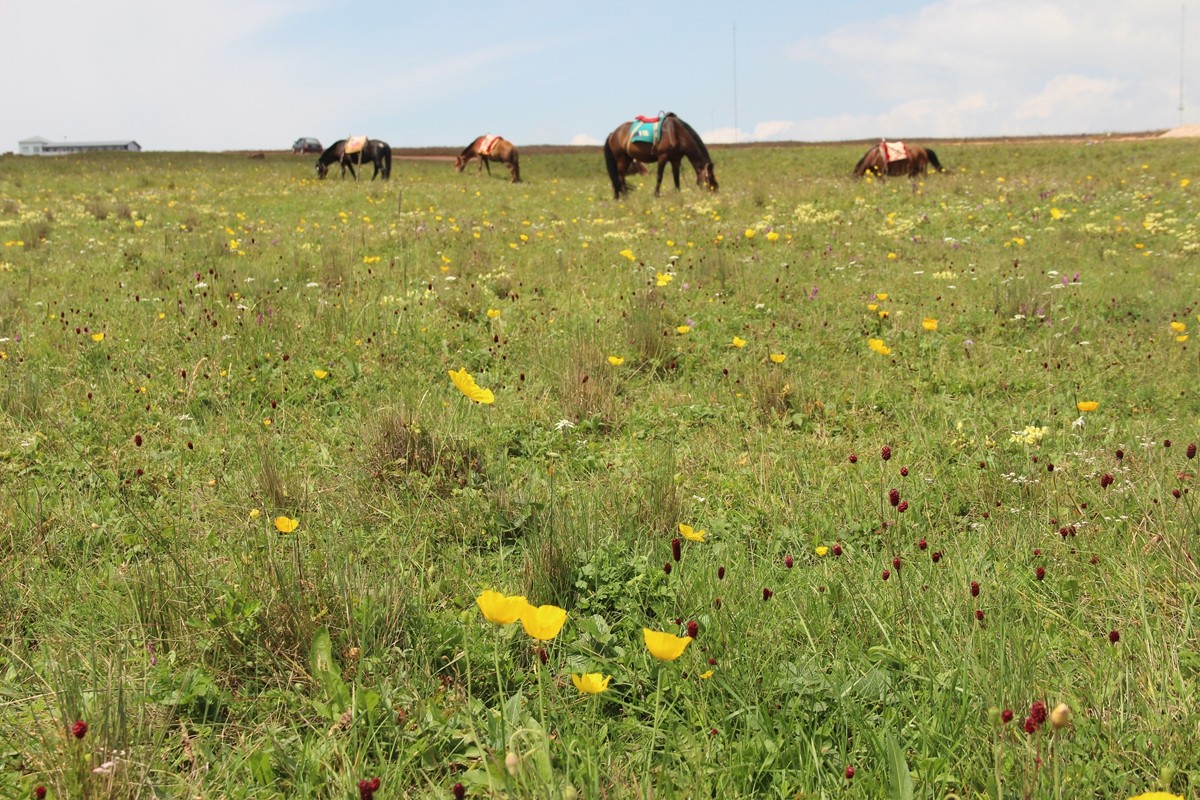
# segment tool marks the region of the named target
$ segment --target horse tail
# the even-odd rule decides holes
[[[519,155],[516,146],[511,146],[512,182],[515,183],[521,182],[519,163]]]
[[[386,143],[381,143],[381,151],[383,166],[383,180],[389,180],[392,166],[392,148]]]
[[[853,173],[853,177],[863,177],[866,170],[866,163],[867,159],[871,152],[869,151],[861,157],[855,166]]]
[[[945,171],[943,166],[939,162],[935,153],[932,149],[926,148],[926,153],[930,164],[939,172]]]
[[[614,199],[620,198],[621,177],[619,173],[616,156],[613,151],[610,136],[610,140],[606,141],[603,148],[607,170],[613,186],[614,194]]]

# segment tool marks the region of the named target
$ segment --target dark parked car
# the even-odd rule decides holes
[[[320,154],[323,149],[318,139],[314,138],[300,138],[292,145],[293,154],[308,154],[313,153]]]

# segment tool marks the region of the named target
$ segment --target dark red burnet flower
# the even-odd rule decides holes
[[[892,453],[891,447],[887,445],[883,445],[881,449],[881,456],[882,460],[887,461],[891,459]]]
[[[681,540],[677,537],[672,539],[671,546],[672,557],[675,562],[679,562],[681,559]]]
[[[837,557],[841,557],[843,550],[840,544],[835,544],[832,549],[833,554]]]
[[[851,780],[854,778],[856,771],[854,765],[848,765],[845,769],[844,773],[846,780]]]
[[[773,596],[774,592],[770,588],[764,587],[762,591],[762,597],[763,601],[768,601]]]
[[[46,787],[43,785],[39,785],[34,789],[33,796],[38,800],[42,800],[46,797],[47,793]]]
[[[898,489],[893,488],[888,491],[888,499],[891,506],[896,507],[900,504],[901,498]]]
[[[136,447],[141,447],[143,443],[143,438],[140,434],[136,434],[134,438],[134,443]]]
[[[1044,567],[1038,566],[1035,570],[1035,576],[1037,581],[1043,581],[1045,576],[1045,571]]]
[[[686,626],[687,636],[694,640],[698,638],[699,628],[699,623],[695,620],[689,620]]]
[[[897,572],[901,569],[902,561],[899,556],[895,556],[892,561],[893,567]]]
[[[1012,721],[1014,714],[1011,709],[1004,709],[1001,714],[1001,718],[1002,722],[1006,724]]]
[[[669,575],[672,570],[672,566],[671,562],[665,562],[663,568],[665,573]]]
[[[977,597],[980,593],[980,584],[976,581],[972,581],[970,585],[970,592],[972,597]]]
[[[1048,717],[1048,709],[1045,703],[1041,701],[1032,702],[1030,715],[1039,726],[1045,723]]]
[[[891,572],[887,569],[884,569],[881,574],[881,577],[883,581],[889,580]]]
[[[1172,445],[1172,441],[1169,439],[1165,439],[1163,442],[1163,447],[1166,448],[1170,448]]]
[[[380,780],[378,777],[358,781],[358,787],[360,800],[372,800],[374,794],[380,787]]]
[[[717,575],[718,580],[723,580],[725,576],[726,570],[725,566],[718,566]]]
[[[466,791],[464,785],[460,782],[456,782],[451,789],[454,800],[463,800]]]
[[[1116,645],[1120,640],[1120,635],[1118,630],[1114,629],[1109,632],[1108,637],[1110,644]]]
[[[934,564],[938,563],[942,559],[943,555],[941,551],[934,551],[931,555],[931,559]]]
[[[71,728],[72,735],[77,739],[82,739],[86,736],[88,729],[88,725],[84,720],[80,719],[73,724]]]
[[[1102,489],[1107,489],[1114,481],[1114,477],[1108,473],[1104,473],[1100,478],[1099,482]]]
[[[785,556],[784,561],[785,567],[788,569],[792,569],[794,565],[794,558],[789,554]]]
[[[902,466],[899,472],[902,477],[907,477],[909,473],[908,466]]]
[[[909,505],[907,500],[902,500],[897,507],[897,511],[900,513],[904,513],[908,509]]]
[[[856,454],[852,452],[849,456],[849,463],[856,464],[858,460],[858,458]]]
[[[1115,452],[1115,456],[1117,460],[1122,460],[1125,454],[1123,449],[1117,449]]]
[[[981,609],[977,609],[974,613],[975,617],[979,622],[983,622],[985,615],[984,611]]]
[[[1189,460],[1195,458],[1197,451],[1197,445],[1194,443],[1188,443],[1186,450],[1186,456]]]
[[[1024,729],[1027,734],[1032,734],[1036,732],[1039,726],[1032,716],[1026,718],[1024,725]]]
[[[1172,496],[1176,499],[1180,499],[1182,495],[1180,488],[1176,488],[1171,491]]]
[[[926,550],[928,546],[926,539],[923,538],[918,541],[918,548],[922,551]]]

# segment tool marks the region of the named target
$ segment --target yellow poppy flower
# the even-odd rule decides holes
[[[656,274],[656,287],[662,287],[667,286],[674,278],[674,276],[668,273],[658,272]]]
[[[490,319],[495,319],[501,316],[501,310],[493,308],[489,308],[486,313]]]
[[[632,250],[627,248],[628,249],[621,250],[619,254],[624,257],[631,261],[635,260],[635,256]]]
[[[91,335],[91,340],[94,342],[100,342],[104,340],[105,336],[105,332],[98,332]]]
[[[732,346],[735,348],[743,348],[747,344],[747,340],[736,336],[734,336],[732,340]]]
[[[1182,796],[1177,795],[1166,792],[1156,791],[1145,793],[1129,799],[1131,800],[1185,800]]]
[[[1175,337],[1175,341],[1180,343],[1188,341],[1188,334],[1180,334]]]
[[[891,352],[890,348],[886,346],[881,339],[872,338],[868,340],[868,345],[871,350],[881,355],[888,356]]]
[[[595,695],[606,691],[612,676],[604,676],[600,673],[585,673],[580,675],[572,674],[571,679],[576,688],[583,693]]]
[[[875,303],[869,303],[867,306],[868,310],[873,312],[878,310],[879,306]]]
[[[1097,410],[1099,403],[1096,401],[1078,401],[1076,405],[1078,410],[1085,413]]]
[[[259,509],[256,508],[251,510],[249,513],[249,519],[257,519],[261,513]]]
[[[822,545],[815,548],[816,555],[819,557],[823,557],[828,554],[829,548],[826,546]]]
[[[744,232],[745,238],[749,239],[753,239],[756,234],[755,230],[751,228],[747,228]]]
[[[1186,329],[1186,324],[1182,322],[1176,321],[1172,321],[1170,324],[1172,331],[1176,333],[1183,333]]]
[[[476,599],[477,605],[487,620],[500,625],[507,625],[516,621],[529,604],[524,596],[508,596],[492,590],[485,590]]]
[[[544,605],[536,607],[527,604],[521,614],[520,619],[523,627],[527,634],[536,639],[547,641],[556,637],[565,623],[567,616],[567,610],[553,605]]]
[[[714,675],[714,670],[710,669],[698,675],[701,679],[706,680],[710,679]]]
[[[609,355],[607,359],[608,363],[613,366],[620,366],[624,363],[625,359],[622,357],[613,355]]]
[[[676,327],[677,333],[682,335],[691,332],[691,326],[687,325],[680,325]]]
[[[875,298],[880,301],[884,301],[888,300],[890,295],[887,293],[876,293]]]
[[[776,364],[782,364],[787,358],[786,354],[782,353],[772,353],[768,356],[772,362]]]
[[[934,318],[923,318],[922,325],[923,329],[927,331],[936,331],[938,328],[938,320]]]
[[[329,373],[327,371],[319,369],[315,369],[313,372],[313,376],[318,380],[323,380],[327,378]]]
[[[681,535],[687,540],[697,542],[704,542],[706,533],[704,529],[697,531],[691,526],[683,523],[679,523],[678,528]]]
[[[775,242],[780,238],[780,234],[774,231],[770,231],[766,236],[767,240],[771,242]]]
[[[472,376],[466,372],[464,367],[456,372],[452,370],[448,373],[455,385],[468,399],[481,404],[494,404],[494,393],[490,390],[479,387]]]
[[[297,528],[299,523],[297,519],[286,517],[288,516],[277,516],[274,520],[274,527],[281,533],[291,533]]]
[[[673,661],[680,657],[692,640],[689,636],[679,637],[669,633],[656,631],[644,627],[643,632],[645,645],[652,655],[656,658],[663,661]]]

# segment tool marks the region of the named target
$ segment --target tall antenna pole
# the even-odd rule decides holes
[[[738,139],[738,24],[733,22],[733,143],[737,145]],[[1180,101],[1182,103],[1183,99],[1181,94]]]
[[[1180,46],[1180,68],[1179,91],[1179,115],[1180,125],[1182,126],[1184,118],[1184,53],[1186,2],[1181,7]]]

